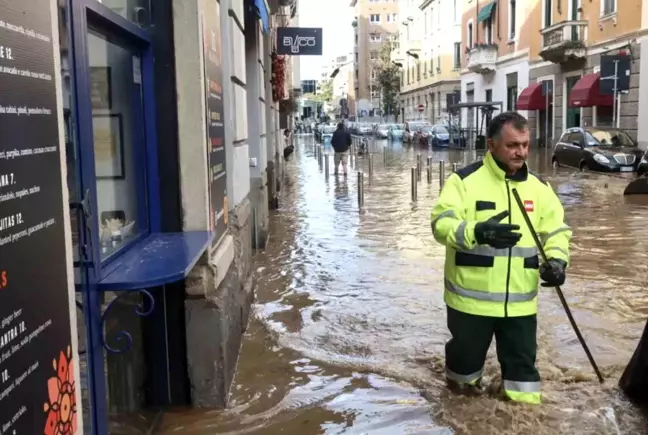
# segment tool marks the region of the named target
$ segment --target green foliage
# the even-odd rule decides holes
[[[400,67],[392,63],[391,56],[393,46],[393,42],[387,42],[382,45],[379,59],[374,61],[372,66],[376,74],[377,83],[374,81],[373,88],[378,90],[382,95],[383,113],[387,115],[394,115],[398,117],[400,110],[399,104],[400,84],[400,75],[401,77]]]
[[[321,103],[330,103],[333,98],[333,85],[332,80],[326,80],[322,85],[320,90],[317,94],[309,93],[303,95],[303,99],[314,101]]]

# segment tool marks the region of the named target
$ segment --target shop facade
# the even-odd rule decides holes
[[[295,14],[294,1],[232,0],[37,0],[26,2],[2,0],[0,6],[8,18],[0,32],[24,35],[33,44],[51,41],[51,45],[35,46],[33,53],[50,55],[52,73],[39,73],[53,84],[50,88],[32,87],[34,109],[60,113],[60,146],[56,149],[65,159],[60,169],[63,179],[57,244],[43,254],[69,263],[69,285],[60,285],[62,298],[71,295],[56,324],[68,341],[54,367],[70,366],[71,391],[59,392],[77,416],[58,423],[42,413],[43,401],[28,403],[21,433],[36,433],[30,424],[55,424],[82,424],[87,433],[108,434],[111,421],[141,426],[154,423],[161,409],[174,405],[222,407],[226,404],[255,288],[249,272],[253,251],[266,246],[270,210],[277,206],[282,174],[283,141],[279,125],[281,106],[288,106],[290,81],[275,66],[276,28],[289,26]],[[5,74],[0,78],[4,96],[16,85]],[[24,44],[16,43],[13,53],[31,61]],[[35,164],[20,170],[46,173]],[[15,191],[0,193],[15,203]],[[47,94],[49,107],[37,99]],[[50,357],[40,365],[52,367]]]
[[[545,143],[554,144],[566,128],[582,126],[619,127],[636,139],[638,132],[640,60],[641,52],[639,44],[625,40],[615,42],[610,46],[589,48],[582,56],[564,63],[540,62],[533,65],[529,72],[530,87],[524,90],[519,105],[528,109],[531,136],[535,143],[543,147]],[[601,56],[627,56],[629,68],[629,89],[618,93],[616,106],[613,95],[601,93]],[[545,141],[546,132],[549,141]]]

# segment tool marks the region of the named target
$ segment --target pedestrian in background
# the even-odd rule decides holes
[[[284,131],[284,136],[285,146],[283,151],[284,157],[284,159],[288,159],[289,156],[293,154],[295,148],[293,144],[292,143],[292,133],[290,129],[286,128]]]
[[[530,172],[526,163],[530,140],[527,119],[515,112],[505,112],[492,119],[487,132],[488,151],[483,159],[457,171],[449,177],[432,211],[432,229],[435,239],[446,246],[444,299],[447,306],[447,323],[452,337],[446,345],[446,376],[449,387],[463,391],[480,391],[485,359],[494,334],[505,394],[511,400],[535,404],[541,403],[540,377],[536,367],[536,344],[538,280],[542,279],[545,288],[564,284],[569,255],[570,229],[564,222],[564,210],[557,196],[547,182]],[[549,261],[540,265],[534,240],[512,195],[513,187],[520,194],[527,212],[544,245]]]
[[[335,152],[334,157],[334,175],[338,175],[338,171],[340,163],[342,164],[344,176],[347,176],[348,163],[347,160],[347,154],[352,142],[351,134],[346,129],[344,123],[341,122],[337,124],[337,128],[331,139],[331,145]]]

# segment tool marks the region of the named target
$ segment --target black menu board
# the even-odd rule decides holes
[[[207,147],[209,171],[210,197],[210,214],[211,228],[216,234],[214,244],[218,243],[227,229],[228,209],[228,202],[226,180],[226,159],[224,137],[224,118],[222,56],[222,46],[219,3],[215,0],[203,0],[203,40],[205,71],[207,117]]]
[[[79,384],[75,379],[71,350],[70,316],[63,210],[61,156],[52,24],[52,0],[0,0],[0,132],[0,435],[20,435],[73,433],[77,426],[77,411],[81,405],[75,403],[75,390]]]

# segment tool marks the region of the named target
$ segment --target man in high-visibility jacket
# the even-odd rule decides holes
[[[488,151],[483,160],[462,168],[448,178],[432,211],[432,229],[435,239],[446,246],[444,278],[448,326],[452,337],[446,345],[446,376],[450,386],[479,390],[486,355],[494,334],[506,397],[515,401],[537,404],[541,402],[540,377],[535,365],[536,359],[537,299],[539,277],[543,287],[563,285],[569,257],[570,228],[564,223],[564,210],[558,198],[548,183],[529,171],[526,163],[529,145],[529,132],[526,118],[514,112],[505,112],[495,117],[489,125],[487,135]],[[540,265],[536,245],[512,194],[512,188],[517,189],[535,229],[541,238],[549,261]]]

